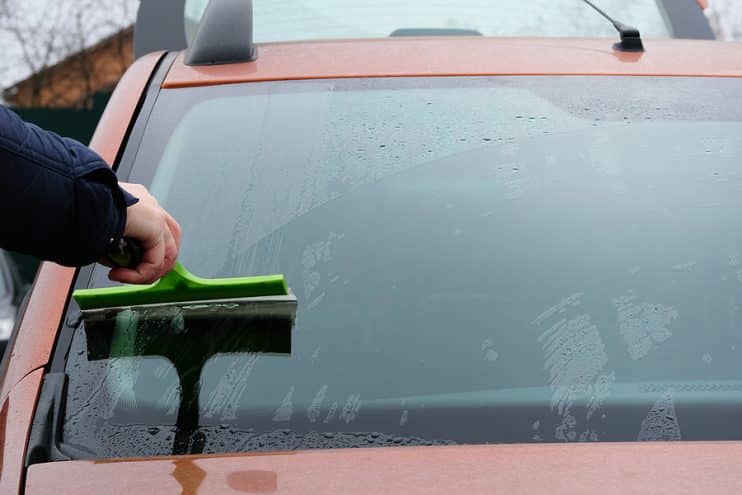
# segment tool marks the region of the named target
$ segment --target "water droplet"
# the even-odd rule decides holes
[[[489,361],[493,361],[497,360],[499,356],[498,352],[492,349],[490,349],[486,351],[485,355],[485,359]]]

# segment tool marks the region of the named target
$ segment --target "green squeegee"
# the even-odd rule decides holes
[[[176,263],[174,269],[154,284],[143,286],[130,285],[107,288],[84,289],[73,291],[73,297],[82,311],[86,311],[111,308],[180,303],[225,301],[272,296],[288,296],[294,299],[288,288],[283,275],[274,275],[211,279],[200,278],[187,271],[180,263]]]
[[[264,353],[291,356],[291,334],[296,314],[297,300],[288,288],[283,275],[258,276],[237,278],[205,279],[192,275],[178,262],[174,269],[154,284],[147,286],[123,286],[73,291],[73,295],[84,317],[88,361],[126,358],[155,357],[169,361],[177,373],[179,389],[179,404],[172,450],[173,454],[201,453],[203,448],[199,399],[203,370],[212,357],[219,354],[243,355]],[[142,392],[135,385],[138,379],[138,371],[116,373],[109,386],[121,391],[119,407],[137,409],[137,401]],[[136,266],[136,259],[127,265]]]

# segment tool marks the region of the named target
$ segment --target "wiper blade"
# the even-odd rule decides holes
[[[643,52],[644,49],[639,30],[637,28],[625,24],[612,18],[602,10],[589,0],[582,0],[587,4],[608,20],[609,20],[614,27],[619,32],[621,40],[619,43],[614,44],[614,48],[619,51],[636,52]]]

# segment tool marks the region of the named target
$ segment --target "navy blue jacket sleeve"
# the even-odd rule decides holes
[[[0,105],[0,247],[28,254],[69,266],[80,266],[94,262],[102,257],[109,242],[123,235],[126,218],[126,207],[137,201],[119,187],[116,176],[101,157],[79,142],[62,137],[25,122],[13,112]]]

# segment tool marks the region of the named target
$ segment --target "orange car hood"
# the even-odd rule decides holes
[[[27,495],[125,493],[185,494],[279,493],[288,494],[365,494],[410,493],[441,494],[445,493],[490,494],[499,493],[630,494],[742,493],[742,471],[738,469],[742,451],[742,442],[664,442],[660,443],[549,444],[435,447],[412,447],[334,450],[224,456],[196,456],[139,460],[57,462],[31,466],[27,478]]]

